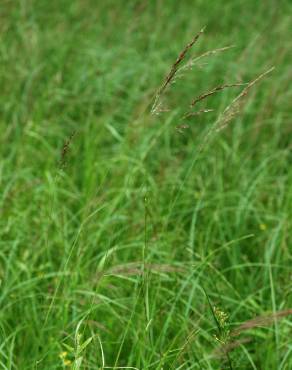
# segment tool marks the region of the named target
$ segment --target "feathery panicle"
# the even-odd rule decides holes
[[[62,148],[61,153],[60,164],[60,168],[64,168],[66,165],[66,160],[68,155],[69,149],[70,151],[70,146],[76,134],[76,131],[73,131],[65,142]]]
[[[287,309],[285,310],[279,311],[272,314],[270,314],[262,316],[258,316],[250,320],[244,322],[236,329],[231,332],[232,337],[233,336],[237,336],[243,332],[253,328],[267,326],[272,324],[275,320],[279,320],[291,315],[292,315],[292,309]]]
[[[184,114],[182,118],[185,119],[191,117],[197,116],[202,114],[203,113],[207,113],[215,111],[212,109],[201,109],[201,110],[193,112],[191,112],[191,111]]]
[[[193,107],[199,102],[227,88],[236,87],[240,86],[247,85],[246,83],[236,83],[232,84],[227,84],[218,86],[207,92],[200,95],[191,102],[190,106]]]
[[[276,321],[280,320],[292,314],[292,309],[288,309],[280,311],[271,314],[262,316],[258,316],[250,320],[244,322],[234,330],[229,333],[231,337],[239,336],[242,332],[247,331],[251,329],[268,326],[272,324]],[[252,337],[242,338],[237,340],[233,340],[227,343],[221,345],[214,351],[214,355],[217,357],[225,356],[232,351],[241,345],[252,341]]]
[[[199,33],[195,35],[191,42],[187,44],[177,58],[175,62],[172,66],[164,81],[164,82],[160,88],[159,88],[154,100],[154,102],[151,110],[151,114],[158,113],[157,109],[159,105],[159,101],[162,95],[166,89],[173,81],[179,68],[179,67],[185,58],[186,55],[198,40],[204,31],[204,27]]]
[[[232,119],[239,113],[245,98],[248,94],[251,89],[254,85],[265,77],[274,70],[275,67],[272,67],[266,71],[250,82],[247,85],[242,91],[231,103],[223,112],[216,124],[216,131],[219,131],[225,128]]]
[[[178,69],[177,74],[185,71],[186,70],[192,69],[193,66],[197,64],[200,60],[211,55],[215,55],[218,53],[223,52],[235,47],[234,45],[230,45],[232,46],[228,46],[211,50],[205,52],[197,57],[191,58],[186,64],[182,66]]]

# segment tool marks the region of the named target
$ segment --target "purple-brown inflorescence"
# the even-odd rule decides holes
[[[188,52],[198,40],[204,31],[204,27],[199,33],[195,35],[191,42],[189,42],[181,52],[172,66],[163,83],[161,87],[159,88],[157,93],[155,97],[154,103],[151,110],[152,113],[157,113],[157,109],[159,106],[159,100],[162,95],[166,89],[173,81],[179,68],[179,67],[185,58],[185,57]]]
[[[73,139],[76,134],[76,131],[73,131],[65,142],[63,146],[61,151],[60,162],[60,168],[64,168],[66,164],[66,160],[70,147],[71,144]]]

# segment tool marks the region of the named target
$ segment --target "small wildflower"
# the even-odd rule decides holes
[[[64,366],[68,366],[72,365],[72,361],[68,359],[65,359],[63,362]]]
[[[229,341],[230,333],[229,328],[228,330],[229,325],[228,320],[229,315],[217,307],[213,307],[213,311],[217,321],[220,328],[220,332],[216,335],[214,336],[215,340],[223,344],[225,344]]]
[[[226,324],[228,319],[228,314],[216,307],[212,308],[214,309],[214,313],[219,323],[221,328],[225,327]]]
[[[261,223],[259,226],[259,227],[261,231],[265,231],[267,229],[267,225],[265,223]]]
[[[68,353],[69,352],[63,351],[59,354],[59,356],[62,360],[63,359],[67,357]]]
[[[68,366],[72,365],[72,361],[71,360],[67,358],[68,352],[66,351],[62,351],[59,355],[60,359],[62,360],[63,366],[67,367]]]

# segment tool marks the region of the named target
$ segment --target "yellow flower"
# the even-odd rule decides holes
[[[63,362],[64,366],[70,366],[72,363],[72,361],[67,359],[66,358]]]
[[[67,358],[66,357],[68,353],[69,352],[64,351],[60,353],[59,356],[61,359]]]
[[[261,223],[259,226],[260,230],[265,231],[267,229],[267,225],[265,223]]]

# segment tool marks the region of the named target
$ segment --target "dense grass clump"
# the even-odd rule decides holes
[[[2,0],[0,7],[0,82],[0,156],[0,244],[0,368],[5,369],[210,369],[269,369],[288,370],[292,368],[291,319],[291,232],[292,228],[291,83],[290,36],[292,5],[290,1],[186,1]],[[206,24],[205,32],[197,33]]]

